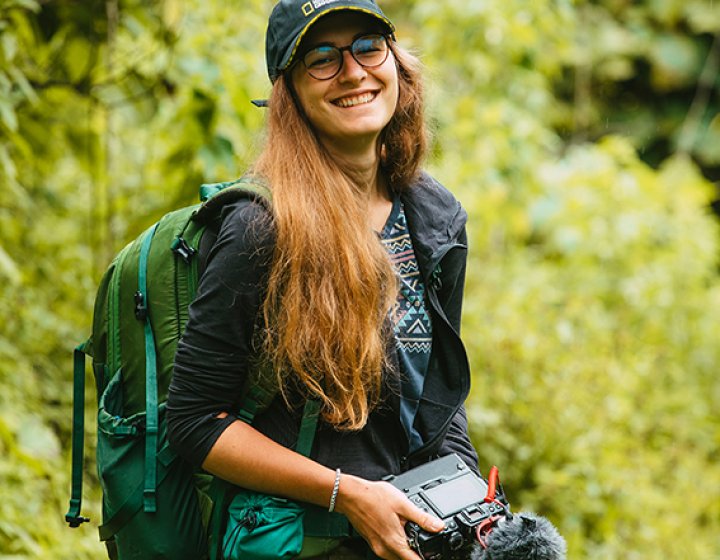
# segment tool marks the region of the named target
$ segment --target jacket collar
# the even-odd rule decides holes
[[[427,173],[422,172],[410,187],[400,195],[404,208],[407,221],[413,240],[413,247],[421,269],[429,275],[437,264],[437,260],[445,248],[456,243],[467,222],[467,214],[453,194]]]

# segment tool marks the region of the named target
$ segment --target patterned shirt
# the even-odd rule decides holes
[[[424,303],[425,287],[421,277],[408,229],[403,206],[399,198],[395,198],[388,220],[380,235],[381,240],[389,255],[398,277],[399,287],[396,303],[389,313],[394,330],[402,376],[401,391],[401,419],[410,438],[410,451],[419,448],[423,443],[421,437],[413,427],[414,419],[422,392],[431,350],[432,336],[431,320]]]

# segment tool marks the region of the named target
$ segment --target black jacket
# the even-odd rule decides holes
[[[470,376],[466,354],[459,336],[466,258],[466,214],[453,195],[428,175],[424,174],[401,196],[419,267],[426,285],[427,305],[433,324],[432,351],[415,425],[426,444],[409,456],[407,436],[399,418],[399,380],[396,374],[385,372],[386,385],[381,404],[371,412],[367,425],[357,432],[338,431],[320,421],[311,458],[329,467],[372,480],[400,472],[434,457],[456,452],[473,468],[477,470],[477,457],[467,435],[467,421],[463,404],[469,390]],[[259,203],[243,200],[226,206],[218,237],[208,255],[206,269],[200,280],[197,298],[190,307],[187,328],[179,344],[167,405],[169,439],[175,450],[196,465],[200,465],[219,436],[235,418],[216,419],[218,412],[236,410],[252,350],[253,331],[264,292],[272,249],[273,237],[266,210]],[[253,425],[265,435],[287,447],[293,447],[297,439],[301,407],[288,408],[278,396],[267,410],[257,416]],[[388,344],[391,364],[397,362],[394,345]]]

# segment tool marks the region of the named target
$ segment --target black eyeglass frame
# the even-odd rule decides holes
[[[365,33],[354,38],[351,44],[341,47],[330,44],[323,44],[315,45],[311,48],[305,51],[302,55],[297,58],[296,63],[302,63],[309,76],[319,81],[326,81],[335,78],[343,69],[345,57],[343,52],[348,51],[356,62],[363,68],[377,68],[386,62],[391,50],[390,45],[390,41],[395,39],[392,34],[380,33]],[[331,47],[340,53],[339,61],[339,65],[336,71],[329,77],[320,78],[314,75],[304,59],[308,54],[320,47]],[[386,49],[385,54],[381,62],[371,65],[366,64],[358,60],[353,50],[353,46],[359,41],[369,37],[380,37],[384,40]]]

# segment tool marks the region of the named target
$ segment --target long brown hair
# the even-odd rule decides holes
[[[287,402],[289,386],[298,389],[307,397],[321,399],[323,418],[337,428],[351,430],[362,428],[380,396],[387,340],[382,326],[394,301],[396,284],[395,274],[384,249],[369,226],[366,194],[330,156],[318,139],[295,98],[286,72],[276,80],[270,97],[266,145],[252,171],[267,179],[272,190],[276,242],[263,309],[265,328],[263,352],[278,376],[282,393]],[[392,189],[396,191],[407,188],[417,174],[426,149],[420,64],[418,59],[391,42],[399,76],[399,97],[395,114],[380,136],[381,166]]]

